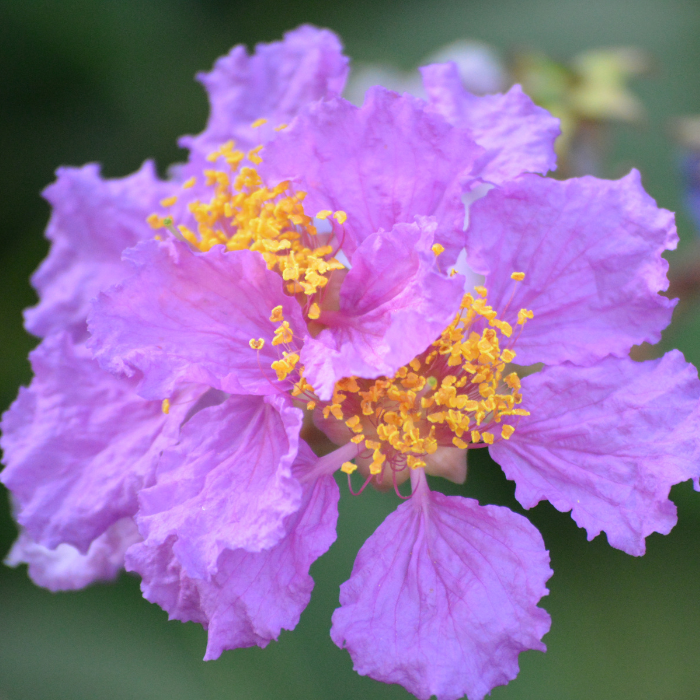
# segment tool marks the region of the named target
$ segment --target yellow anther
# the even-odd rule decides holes
[[[283,322],[284,318],[283,313],[283,308],[280,304],[272,309],[271,315],[269,320],[275,323]]]
[[[191,189],[196,183],[196,177],[193,176],[183,183],[182,188],[185,189]]]
[[[322,220],[325,220],[332,215],[333,212],[330,210],[321,210],[316,214],[315,218]]]
[[[381,443],[376,441],[370,440],[366,440],[365,443],[367,448],[369,449],[376,450],[380,448],[381,447]]]
[[[344,416],[341,405],[337,403],[330,405],[330,413],[338,420],[343,420]]]
[[[482,438],[485,443],[490,445],[493,444],[494,440],[494,436],[492,433],[488,432],[483,432],[482,434]]]
[[[315,320],[319,318],[321,314],[320,306],[316,303],[313,303],[309,309],[308,313],[308,317],[313,320]]]
[[[426,466],[426,462],[423,460],[412,455],[408,455],[406,459],[408,467],[412,469],[420,468]]]
[[[475,291],[482,297],[486,297],[487,295],[487,289],[483,286],[477,286],[476,288],[475,286]]]
[[[465,449],[468,447],[468,443],[465,442],[461,439],[457,437],[453,437],[452,441],[453,445],[461,449]]]
[[[272,341],[272,345],[275,346],[281,344],[288,344],[292,342],[293,338],[293,333],[287,321],[284,321],[274,332],[274,337]]]
[[[170,408],[170,400],[167,398],[162,401],[162,412],[165,414],[169,414]]]
[[[518,325],[524,325],[527,319],[533,319],[534,315],[532,311],[525,309],[521,309],[518,313],[518,322],[517,320]]]
[[[249,342],[250,347],[255,350],[259,350],[263,348],[265,343],[265,340],[261,338],[257,339],[250,339]]]
[[[268,120],[265,118],[260,118],[255,121],[251,124],[251,128],[255,129],[267,123]]]
[[[507,440],[510,439],[510,438],[515,431],[515,429],[513,426],[506,424],[505,423],[502,427],[501,432],[502,437]]]
[[[515,357],[516,357],[516,353],[509,349],[505,349],[501,354],[501,358],[504,362],[508,363],[512,362]]]
[[[383,465],[387,457],[377,448],[373,453],[373,460],[369,467],[370,474],[377,475],[381,473]]]
[[[248,152],[247,156],[248,160],[257,165],[257,164],[261,163],[263,159],[261,158],[259,154],[263,147],[261,144]]]
[[[511,279],[512,279],[519,282],[524,280],[525,276],[525,272],[513,272],[511,275]]]
[[[355,415],[356,416],[353,416],[349,419],[345,421],[345,423],[349,428],[354,429],[359,426],[361,420],[359,416]]]
[[[365,435],[363,434],[358,434],[351,438],[351,442],[358,444],[364,441],[365,439]]]
[[[354,463],[350,462],[344,462],[341,466],[341,471],[349,475],[353,473],[357,468],[357,467]]]
[[[169,207],[173,205],[177,202],[177,196],[171,196],[166,198],[165,198],[160,201],[160,205],[163,207]]]
[[[347,219],[347,215],[346,212],[342,211],[337,211],[333,214],[333,218],[341,225],[345,223]]]
[[[148,216],[146,220],[151,227],[156,230],[163,228],[164,226],[162,218],[158,215],[154,213]]]
[[[436,257],[443,253],[445,249],[442,245],[436,243],[436,244],[432,245],[431,249],[433,253],[434,253]]]
[[[472,443],[479,443],[481,440],[481,436],[480,432],[476,430],[472,430],[471,433],[471,439]]]
[[[311,400],[307,402],[306,406],[307,410],[312,411],[314,410],[316,406],[316,402],[312,400]]]
[[[283,380],[294,370],[299,360],[299,355],[296,353],[288,353],[284,352],[282,359],[276,361],[271,364],[272,369],[277,373],[278,380]]]
[[[512,389],[518,389],[521,387],[521,383],[520,379],[517,374],[514,372],[507,375],[504,379],[504,381],[507,386]]]
[[[288,125],[283,123],[273,129],[276,131],[281,131],[287,128],[288,126]]]

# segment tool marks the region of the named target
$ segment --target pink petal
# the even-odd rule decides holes
[[[490,192],[471,206],[467,243],[469,263],[476,272],[486,275],[489,303],[506,318],[515,328],[518,310],[525,308],[534,311],[534,320],[528,321],[515,347],[519,364],[556,364],[567,360],[576,364],[590,364],[607,355],[626,356],[633,344],[658,342],[661,330],[669,324],[674,302],[658,294],[668,288],[667,263],[660,254],[676,245],[677,237],[672,213],[658,208],[642,188],[639,174],[636,170],[616,182],[587,177],[562,182],[529,174]],[[512,272],[525,272],[525,281],[517,284],[510,278]]]
[[[416,496],[389,516],[361,548],[349,580],[341,586],[341,607],[334,612],[331,636],[337,645],[348,649],[357,672],[384,682],[400,684],[422,700],[434,695],[440,700],[455,700],[466,695],[472,700],[481,700],[493,687],[507,683],[518,674],[517,654],[527,649],[546,649],[540,638],[549,630],[550,616],[536,604],[547,591],[545,583],[551,574],[548,555],[538,531],[524,518],[498,506],[480,506],[474,500],[429,493],[422,508]]]
[[[135,275],[99,297],[90,318],[91,344],[100,363],[112,371],[131,374],[139,370],[144,376],[138,390],[147,398],[166,398],[181,382],[198,382],[227,392],[270,394],[278,391],[279,384],[270,364],[282,354],[271,343],[276,324],[269,320],[271,310],[280,304],[297,338],[303,337],[306,328],[297,301],[284,294],[282,278],[267,268],[260,254],[246,250],[227,252],[223,246],[216,246],[206,253],[195,253],[182,244],[170,240],[166,243],[150,242],[139,246],[127,254],[137,267]],[[248,344],[253,337],[266,339],[265,347],[257,353]]]
[[[659,360],[638,363],[628,359],[608,358],[591,367],[581,368],[567,364],[547,369],[523,379],[524,405],[532,415],[521,420],[510,440],[496,443],[490,449],[491,455],[502,467],[507,477],[516,482],[516,498],[528,509],[546,498],[560,511],[570,511],[577,524],[587,530],[589,541],[604,529],[611,545],[633,555],[642,555],[645,550],[645,538],[653,532],[668,533],[676,522],[676,508],[668,498],[671,485],[700,476],[700,382],[695,368],[684,360],[679,351],[672,351]]]

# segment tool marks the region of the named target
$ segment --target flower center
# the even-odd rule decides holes
[[[358,377],[343,378],[336,383],[331,401],[321,402],[304,376],[304,369],[289,324],[283,319],[281,306],[274,309],[270,320],[280,322],[271,344],[284,346],[281,357],[271,365],[280,380],[288,379],[292,382],[291,395],[306,402],[307,409],[314,411],[314,421],[337,445],[352,442],[358,445],[358,456],[355,461],[372,475],[379,475],[386,469],[407,474],[407,469],[430,466],[431,457],[442,447],[465,449],[488,446],[498,439],[509,439],[515,431],[514,420],[529,413],[517,405],[521,403],[520,380],[516,372],[506,372],[516,355],[513,347],[526,321],[534,316],[524,308],[518,313],[518,333],[487,304],[487,289],[477,286],[476,295],[464,294],[459,312],[436,341],[390,378],[366,379]],[[351,474],[358,465],[346,462],[341,469]],[[253,349],[260,349],[265,341],[252,339],[250,343]],[[512,278],[517,282],[524,280],[524,273],[513,273]]]

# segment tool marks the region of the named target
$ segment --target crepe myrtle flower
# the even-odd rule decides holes
[[[658,360],[636,364],[627,357],[631,345],[658,340],[674,304],[657,293],[667,287],[662,252],[676,245],[673,218],[645,195],[636,172],[615,183],[591,178],[561,182],[540,177],[553,167],[557,123],[518,89],[478,99],[464,90],[452,63],[422,69],[428,102],[374,87],[359,109],[340,98],[348,66],[332,33],[303,26],[250,56],[238,46],[202,78],[213,105],[206,131],[183,141],[191,156],[169,182],[158,181],[149,163],[128,179],[103,181],[95,167],[62,170],[46,194],[54,208],[48,231],[52,250],[34,278],[41,302],[27,313],[27,327],[43,339],[31,356],[35,377],[3,418],[4,473],[22,531],[7,561],[28,563],[33,580],[56,591],[114,576],[122,565],[141,575],[143,593],[175,619],[200,622],[208,631],[207,660],[235,647],[265,645],[296,625],[314,587],[308,568],[334,542],[338,499],[335,471],[397,493],[404,501],[362,546],[333,618],[331,638],[349,651],[358,673],[403,686],[420,698],[479,700],[517,675],[519,651],[540,648],[551,619],[538,605],[551,572],[543,540],[527,519],[507,509],[429,490],[426,473],[464,482],[467,450],[486,447],[516,485],[516,497],[528,509],[545,498],[594,536],[605,530],[612,546],[642,555],[647,534],[670,531],[677,516],[668,496],[671,485],[692,478],[698,488],[698,374],[675,350]],[[338,447],[318,458],[300,435],[310,418]],[[400,496],[399,485],[409,480],[411,496]]]

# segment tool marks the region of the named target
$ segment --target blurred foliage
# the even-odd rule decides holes
[[[540,51],[566,64],[578,53],[601,46],[637,46],[655,58],[655,72],[633,86],[648,114],[643,127],[614,126],[602,175],[617,178],[634,165],[642,171],[645,186],[664,208],[682,209],[683,197],[673,148],[666,135],[665,124],[674,115],[700,113],[698,33],[700,29],[700,4],[692,0],[358,0],[353,3],[203,0],[0,0],[0,190],[3,224],[0,228],[0,407],[6,407],[30,376],[25,354],[35,343],[21,328],[21,309],[36,299],[26,280],[48,249],[42,235],[49,211],[39,194],[58,165],[99,161],[106,176],[124,175],[152,156],[163,174],[169,163],[185,157],[175,144],[177,135],[200,131],[208,114],[204,93],[191,77],[235,44],[272,40],[304,21],[336,29],[354,59],[408,68],[446,43],[465,38],[484,40],[504,52]],[[166,614],[141,599],[137,579],[124,575],[116,584],[55,596],[32,586],[23,570],[0,569],[0,700],[159,700],[241,698],[409,698],[401,688],[376,683],[353,673],[348,655],[334,646],[327,635],[340,583],[348,577],[357,548],[397,503],[394,494],[367,493],[352,498],[343,483],[338,543],[311,569],[318,586],[298,628],[267,648],[226,652],[218,662],[202,663],[206,635],[197,625],[166,622]],[[569,517],[544,504],[527,513],[543,534],[552,555],[551,595],[542,602],[554,618],[546,655],[531,651],[522,656],[519,679],[493,692],[494,699],[580,700],[593,698],[690,700],[700,696],[697,661],[700,645],[700,499],[686,483],[673,490],[681,521],[669,537],[650,536],[647,556],[637,559],[610,548],[601,536],[590,544]],[[518,510],[512,486],[483,451],[473,458],[466,486],[435,486]],[[655,352],[678,346],[695,364],[700,363],[700,324],[697,302],[689,300]],[[694,250],[695,233],[682,210],[677,218],[684,243],[671,260],[673,266]],[[6,505],[0,514],[0,551],[5,552],[16,534]]]

